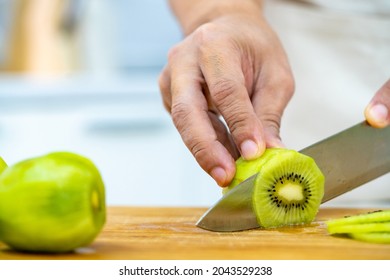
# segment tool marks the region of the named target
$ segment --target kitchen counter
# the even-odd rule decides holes
[[[0,242],[0,259],[34,259],[41,260],[45,259],[108,260],[157,260],[196,259],[200,260],[225,259],[293,259],[304,260],[315,259],[319,260],[340,259],[390,259],[390,245],[378,244],[372,244],[328,235],[323,222],[328,219],[365,212],[372,209],[334,208],[325,208],[321,209],[315,222],[308,226],[301,226],[268,230],[257,229],[239,232],[229,233],[210,232],[197,227],[195,223],[206,210],[205,208],[151,207],[109,207],[107,222],[103,230],[96,240],[88,247],[78,249],[75,253],[63,254],[34,254],[22,253],[11,250],[4,244]]]

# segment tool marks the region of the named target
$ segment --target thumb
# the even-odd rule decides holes
[[[374,127],[381,128],[388,126],[390,122],[390,78],[377,92],[367,106],[364,113],[367,121],[370,125]]]

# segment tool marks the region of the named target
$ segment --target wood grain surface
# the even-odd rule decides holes
[[[88,247],[78,249],[75,253],[61,254],[35,254],[16,252],[0,242],[0,259],[37,259],[116,260],[148,260],[197,259],[201,260],[246,259],[267,259],[271,260],[280,259],[316,260],[341,259],[390,259],[390,245],[372,244],[339,237],[329,236],[324,225],[325,220],[369,211],[371,209],[351,209],[329,208],[321,209],[315,222],[310,225],[267,230],[259,229],[230,233],[222,233],[206,231],[195,226],[195,223],[206,210],[205,208],[151,208],[129,207],[109,207],[108,212],[108,220],[103,230],[96,240]]]

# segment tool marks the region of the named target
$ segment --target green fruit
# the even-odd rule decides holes
[[[329,220],[325,222],[327,229],[330,234],[343,234],[354,239],[368,242],[377,243],[390,243],[390,210],[386,210],[382,211],[370,212],[342,218]]]
[[[340,225],[336,227],[328,227],[328,232],[332,234],[353,233],[362,233],[383,232],[388,232],[390,235],[390,222],[371,222],[373,223],[352,224]]]
[[[7,164],[6,163],[3,159],[3,158],[0,157],[0,174],[7,168]]]
[[[41,252],[67,252],[91,243],[101,230],[106,220],[105,191],[103,182],[99,172],[93,163],[86,158],[76,154],[67,152],[57,152],[23,161],[7,168],[0,174],[0,240],[17,250]]]
[[[336,228],[340,226],[351,225],[356,225],[375,222],[390,222],[390,210],[386,210],[384,211],[380,210],[378,211],[377,211],[366,213],[350,216],[326,221],[326,224],[330,230],[334,228]]]
[[[312,222],[317,214],[324,192],[324,176],[312,158],[293,150],[277,148],[267,149],[263,156],[256,160],[250,161],[246,161],[242,159],[237,160],[237,172],[229,189],[236,187],[239,183],[251,176],[257,173],[255,181],[252,200],[254,213],[256,214],[257,220],[259,225],[264,228],[272,228],[290,225],[305,224]]]
[[[353,233],[349,234],[350,237],[356,240],[358,240],[373,243],[390,244],[390,232],[386,231],[388,232],[379,232],[359,233]]]
[[[252,160],[246,160],[241,157],[236,160],[236,172],[234,177],[231,183],[225,188],[222,189],[224,194],[235,187],[239,184],[253,175],[259,172],[260,168],[273,156],[278,153],[284,150],[280,148],[269,148],[264,152],[262,156],[256,159]]]
[[[313,221],[318,211],[324,192],[324,176],[313,159],[296,151],[290,150],[284,150],[272,156],[260,170],[256,178],[253,196],[253,207],[257,217],[258,223],[265,228],[270,228],[290,225],[307,224]]]

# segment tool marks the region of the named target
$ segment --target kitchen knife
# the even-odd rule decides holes
[[[345,193],[390,171],[390,127],[384,128],[373,128],[365,122],[362,122],[310,146],[300,151],[302,153],[312,157],[325,176],[324,196],[321,203],[323,203]],[[203,215],[197,223],[197,226],[208,230],[217,231],[236,231],[250,229],[259,227],[252,206],[252,196],[256,174],[249,178],[228,192],[212,207]]]

